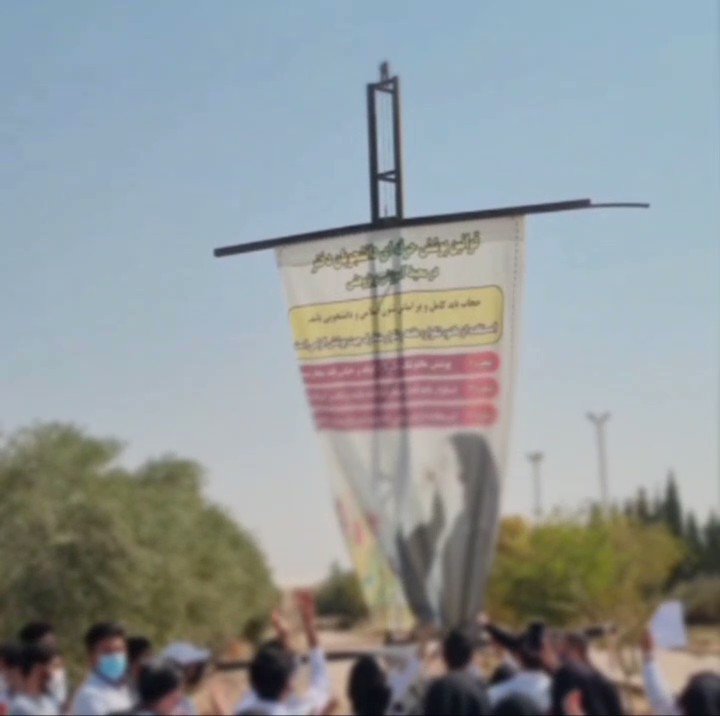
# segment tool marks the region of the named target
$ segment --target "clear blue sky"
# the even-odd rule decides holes
[[[271,253],[215,261],[210,254],[215,246],[367,220],[368,212],[364,83],[375,78],[379,61],[389,59],[403,82],[407,215],[425,214],[582,197],[651,201],[651,211],[601,211],[530,218],[521,362],[505,510],[528,513],[532,507],[526,450],[545,450],[546,504],[575,508],[597,493],[595,444],[586,409],[609,409],[610,488],[617,498],[660,483],[673,466],[689,502],[703,513],[718,500],[718,432],[720,175],[717,2],[578,2],[262,2],[156,0],[151,3],[5,0],[0,8],[0,214],[2,221],[0,276],[0,425],[5,432],[37,420],[64,420],[128,441],[128,465],[168,451],[195,457],[208,469],[208,493],[253,530],[266,548],[281,582],[318,577],[344,551],[332,515],[325,471],[296,369],[280,282]]]

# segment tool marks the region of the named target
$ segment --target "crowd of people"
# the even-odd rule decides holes
[[[366,716],[388,714],[528,715],[557,714],[571,716],[629,713],[616,686],[593,665],[586,633],[553,631],[541,623],[532,623],[520,635],[503,630],[483,616],[473,630],[453,629],[441,639],[442,673],[427,674],[429,632],[419,631],[416,644],[383,655],[365,654],[352,664],[345,693],[353,715]],[[32,716],[134,714],[138,716],[193,716],[199,712],[193,696],[212,668],[212,653],[187,642],[174,642],[157,654],[149,638],[129,635],[121,625],[111,622],[96,623],[85,633],[84,644],[87,655],[87,675],[75,690],[70,690],[58,638],[50,623],[34,622],[23,626],[15,640],[0,647],[0,716]],[[274,637],[258,647],[248,667],[249,692],[236,704],[226,704],[218,693],[212,700],[212,713],[275,716],[343,713],[334,695],[326,656],[320,643],[312,598],[305,592],[297,602],[308,653],[303,657],[291,647],[290,631],[280,613],[273,616]],[[671,697],[664,685],[649,633],[643,644],[645,686],[649,703],[656,714],[691,715],[720,714],[720,673],[696,673],[677,697]],[[480,632],[486,634],[499,657],[491,673],[482,673],[475,656]],[[300,678],[304,663],[309,667],[307,678]]]

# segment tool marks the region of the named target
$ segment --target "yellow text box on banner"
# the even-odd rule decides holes
[[[503,317],[503,295],[499,286],[486,286],[479,288],[409,292],[390,295],[379,299],[367,298],[294,307],[290,312],[290,319],[298,355],[301,360],[310,360],[358,356],[397,351],[401,347],[406,350],[429,350],[447,348],[463,348],[496,343],[502,335]]]

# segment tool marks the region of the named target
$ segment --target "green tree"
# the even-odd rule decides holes
[[[680,538],[683,534],[683,511],[675,478],[674,472],[670,471],[667,478],[665,494],[662,509],[663,518],[671,533],[676,537]]]
[[[703,531],[703,539],[704,545],[702,563],[703,571],[708,574],[720,574],[720,520],[717,515],[713,512],[709,516]]]
[[[720,576],[699,576],[691,580],[680,583],[674,591],[674,597],[681,600],[685,606],[686,616],[689,623],[715,625],[720,624]]]
[[[617,516],[603,520],[594,519],[588,523],[576,518],[559,518],[534,528],[517,519],[503,521],[500,535],[498,553],[490,587],[488,609],[495,619],[519,624],[533,618],[541,618],[559,626],[611,619],[628,626],[636,626],[648,617],[655,599],[659,598],[670,575],[684,556],[682,546],[663,526],[646,525]]]
[[[638,520],[642,523],[646,524],[651,521],[651,511],[646,489],[641,487],[638,491],[636,502],[635,514]]]
[[[118,466],[122,446],[117,441],[92,437],[71,426],[53,424],[20,431],[0,445],[0,632],[12,635],[26,619],[47,619],[56,625],[64,647],[72,654],[80,651],[80,636],[91,622],[109,618],[123,620],[129,627],[161,642],[180,637],[213,644],[240,632],[249,621],[266,616],[276,596],[267,563],[251,536],[216,506],[208,504],[202,494],[202,467],[191,461],[168,457],[150,462],[134,472]]]
[[[323,616],[333,616],[340,617],[349,624],[353,624],[367,617],[368,610],[363,597],[360,583],[355,572],[351,570],[343,570],[335,563],[331,568],[330,573],[317,589],[316,598],[318,613]]]
[[[694,576],[698,571],[702,564],[704,546],[697,521],[693,512],[688,512],[685,520],[684,535],[684,539],[687,549],[687,556],[685,561],[681,568],[681,577],[686,578]]]
[[[656,488],[653,498],[650,510],[650,522],[656,523],[660,522],[664,522],[665,518],[664,506],[664,502]]]

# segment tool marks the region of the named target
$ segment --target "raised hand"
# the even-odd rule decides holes
[[[313,649],[318,646],[318,640],[316,622],[316,609],[315,598],[313,592],[309,590],[297,590],[294,595],[296,604],[300,615],[304,631],[310,648]]]
[[[640,642],[640,647],[644,657],[648,659],[652,657],[655,651],[656,645],[654,637],[650,629],[648,627],[644,632]]]
[[[282,643],[284,647],[288,647],[290,638],[290,630],[287,622],[280,609],[275,609],[272,613],[271,619],[273,627],[275,631],[277,639]]]

